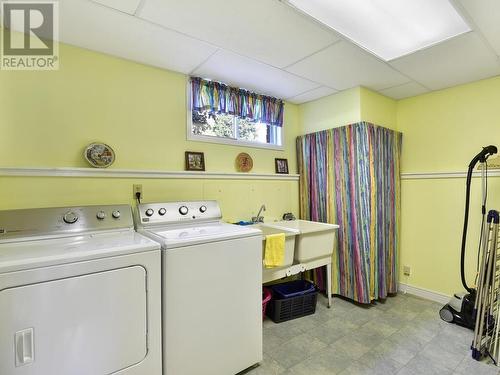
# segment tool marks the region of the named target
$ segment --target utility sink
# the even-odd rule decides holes
[[[259,223],[252,225],[252,228],[260,229],[263,235],[262,238],[262,257],[264,260],[264,252],[266,241],[266,237],[267,235],[283,233],[285,234],[285,247],[284,260],[282,267],[288,267],[292,265],[294,260],[295,241],[296,231],[291,231],[286,229],[271,227],[266,224]]]
[[[340,226],[333,224],[323,223],[304,220],[294,220],[290,221],[281,221],[270,223],[266,223],[261,227],[275,228],[279,230],[284,230],[296,233],[295,246],[295,260],[301,263],[332,255],[334,246],[335,237],[335,233]]]

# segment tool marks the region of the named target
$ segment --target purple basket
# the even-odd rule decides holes
[[[316,291],[316,286],[312,283],[308,281],[304,280],[296,280],[294,281],[288,282],[274,285],[271,287],[274,293],[275,298],[280,299],[290,298],[304,295],[312,293]]]

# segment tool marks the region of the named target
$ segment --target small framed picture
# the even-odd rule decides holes
[[[287,159],[285,159],[275,158],[275,169],[277,174],[288,174],[289,172],[288,167],[288,163]]]
[[[202,152],[198,152],[186,151],[185,154],[185,169],[188,171],[205,171],[205,166],[204,153]]]

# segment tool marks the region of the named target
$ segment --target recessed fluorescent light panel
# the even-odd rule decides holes
[[[340,33],[355,43],[386,61],[392,60],[438,43],[471,30],[467,24],[448,0],[287,0],[291,5]]]

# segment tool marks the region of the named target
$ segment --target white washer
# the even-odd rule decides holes
[[[162,374],[161,355],[161,256],[158,244],[134,231],[131,208],[127,205],[118,205],[0,211],[0,374],[5,375],[158,375]]]
[[[262,361],[262,233],[258,230],[221,222],[221,211],[216,201],[185,202],[142,204],[137,208],[136,225],[139,232],[156,240],[162,245],[163,309],[163,355],[164,375],[233,375]]]

